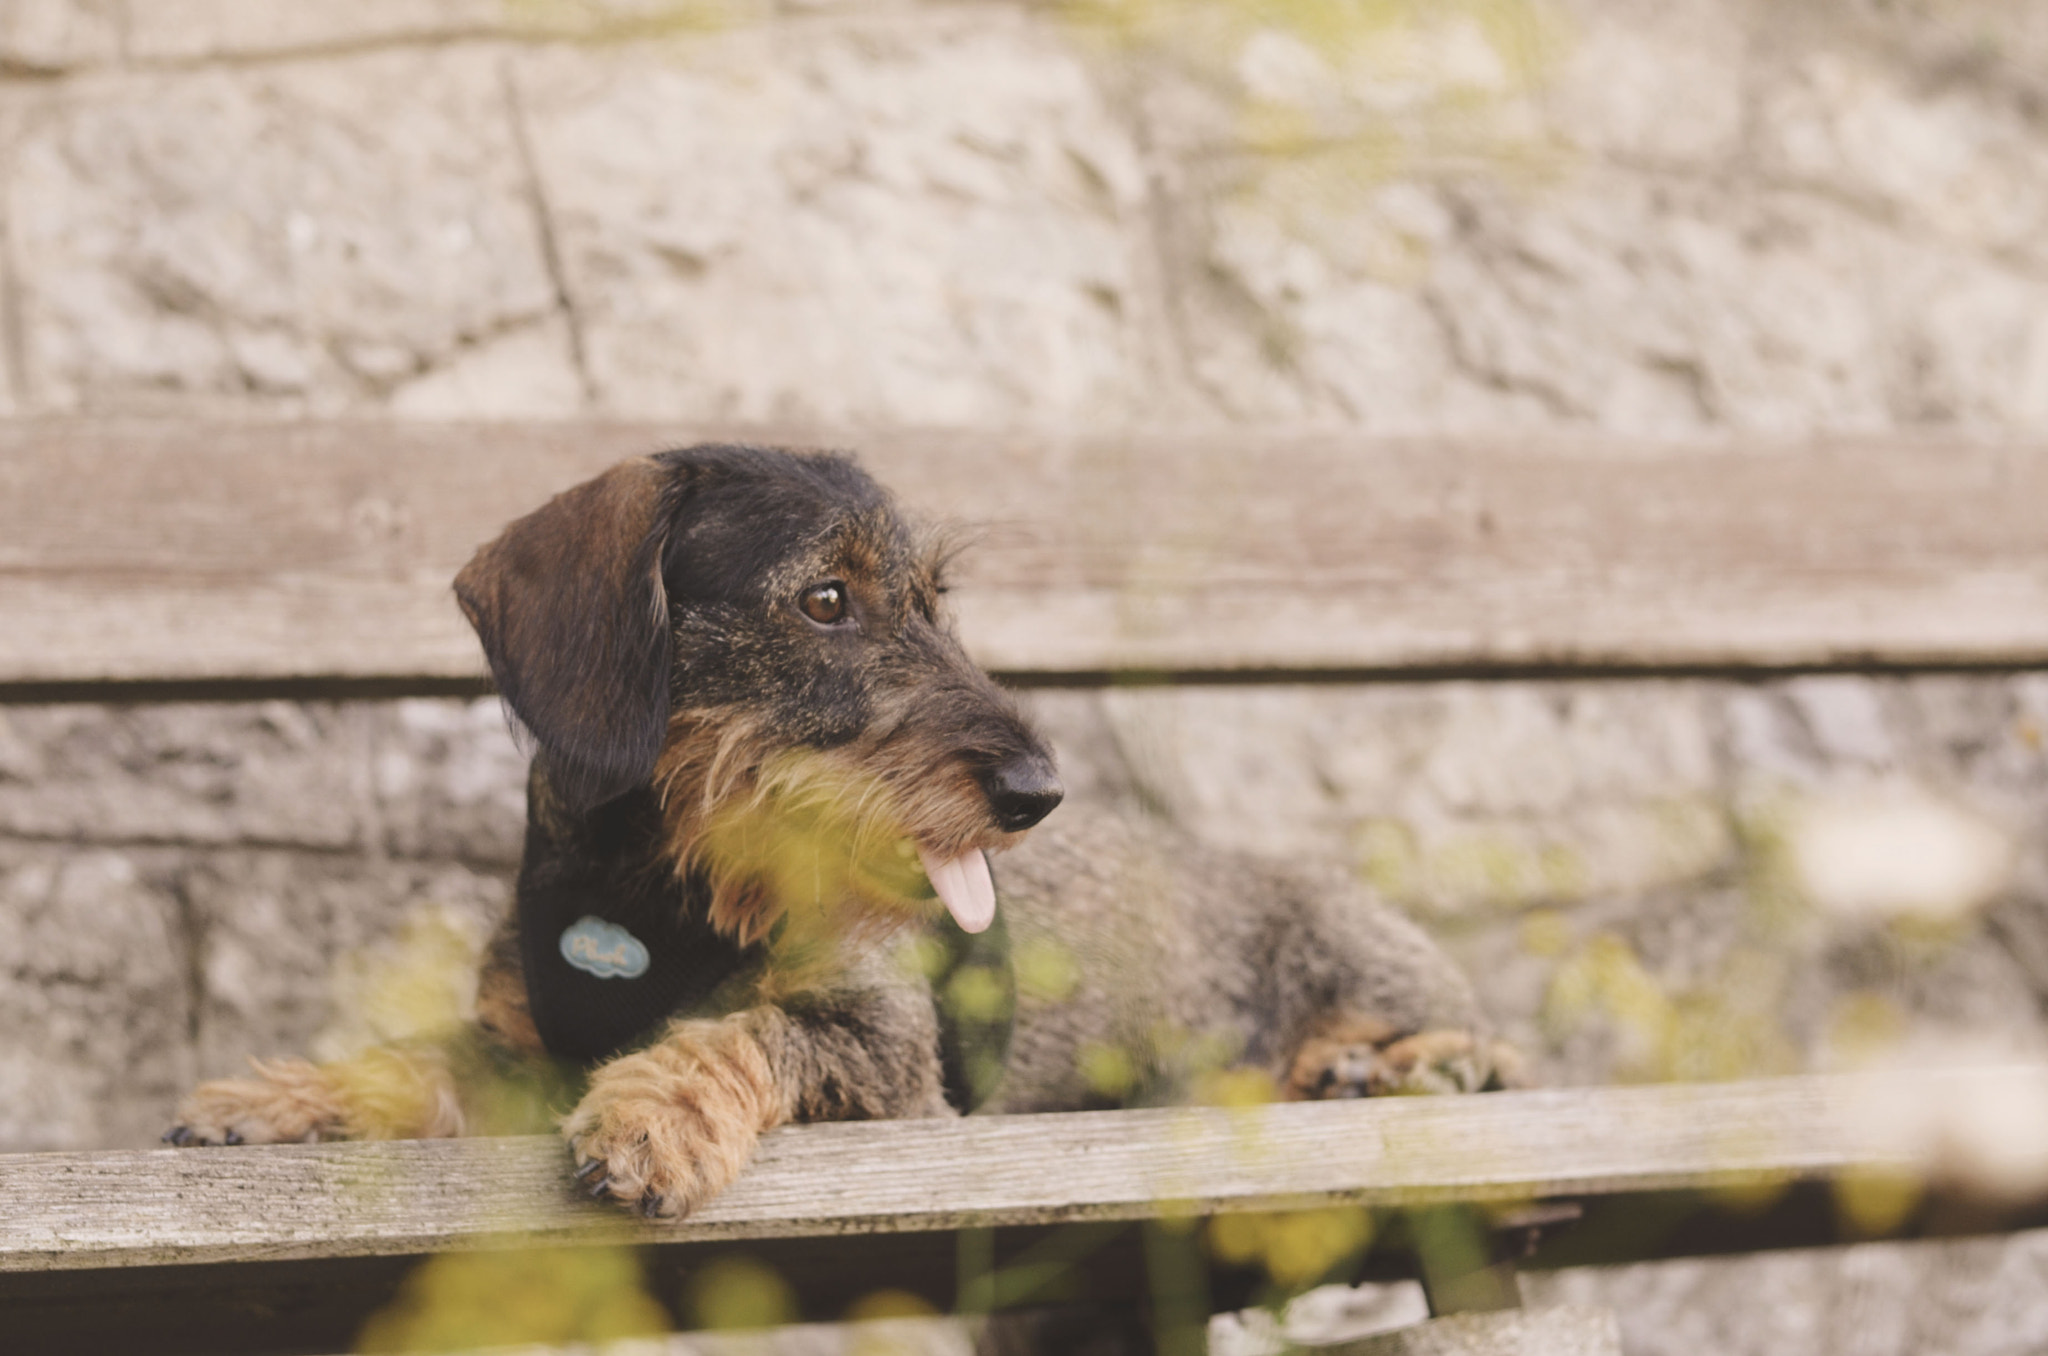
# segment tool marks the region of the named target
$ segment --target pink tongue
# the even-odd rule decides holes
[[[978,850],[970,850],[950,859],[942,859],[920,844],[918,850],[923,867],[936,892],[960,927],[968,933],[979,933],[987,929],[993,921],[996,905],[993,883],[985,856]]]

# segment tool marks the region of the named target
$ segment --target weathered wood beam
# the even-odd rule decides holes
[[[929,1232],[1354,1203],[1383,1208],[1648,1195],[1691,1190],[1738,1191],[1835,1177],[1874,1165],[1913,1168],[1909,1153],[1866,1117],[1865,1084],[1835,1076],[1732,1083],[1545,1090],[1466,1097],[820,1125],[774,1132],[737,1185],[686,1222],[647,1225],[573,1195],[561,1145],[548,1137],[0,1156],[0,1273],[380,1255],[547,1244],[668,1243]],[[2028,1067],[1933,1074],[1913,1086],[1932,1105],[2048,1107],[2048,1069]],[[2048,1139],[2048,1124],[2013,1131]]]
[[[1118,675],[1200,677],[2048,665],[2048,446],[1849,438],[1816,444],[1660,445],[1603,438],[1382,440],[1346,435],[838,433],[909,506],[971,528],[955,595],[965,639],[983,664],[1030,681],[1097,680]],[[619,457],[714,436],[815,443],[816,433],[615,424],[428,425],[34,421],[0,424],[0,685],[19,691],[98,683],[382,683],[397,691],[480,681],[480,657],[447,592],[453,571],[506,521]]]
[[[705,1267],[743,1257],[789,1282],[792,1317],[833,1320],[880,1290],[907,1292],[946,1312],[1062,1302],[1124,1315],[1241,1307],[1270,1296],[1261,1266],[1208,1249],[1186,1214],[1372,1206],[1370,1246],[1339,1258],[1325,1277],[1342,1281],[1434,1273],[1441,1298],[1471,1299],[1458,1278],[1498,1257],[1542,1268],[1831,1243],[1862,1236],[1916,1237],[2040,1226],[2048,1217],[2042,1190],[1985,1196],[1943,1170],[1940,1136],[1894,1135],[1902,1122],[1856,1081],[1823,1078],[1715,1086],[1583,1090],[1199,1112],[1166,1111],[798,1128],[776,1134],[735,1189],[687,1223],[655,1228],[572,1196],[560,1147],[545,1139],[0,1157],[0,1309],[9,1353],[266,1354],[349,1350],[364,1320],[393,1300],[423,1252],[461,1249],[515,1280],[565,1259],[518,1249],[639,1244],[644,1286],[683,1327],[699,1320],[688,1298]],[[1982,1150],[1984,1121],[2021,1111],[2003,1165],[2038,1164],[2048,1069],[2026,1067],[1926,1076],[1888,1089],[1910,1125],[1951,1123]],[[1858,1173],[1883,1211],[1854,1217]],[[1523,1255],[1535,1224],[1545,1225],[1534,1255]]]

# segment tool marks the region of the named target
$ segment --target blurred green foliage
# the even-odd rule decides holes
[[[697,1326],[714,1330],[728,1330],[768,1327],[795,1321],[800,1313],[794,1290],[778,1272],[759,1261],[742,1256],[719,1258],[685,1278],[683,1312]]]
[[[515,1344],[601,1343],[665,1332],[670,1326],[667,1312],[648,1292],[639,1262],[632,1250],[620,1248],[566,1248],[440,1254],[413,1270],[393,1303],[370,1318],[358,1337],[357,1350],[367,1353],[434,1352]]]

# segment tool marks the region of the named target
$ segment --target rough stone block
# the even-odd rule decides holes
[[[2031,5],[1965,4],[1874,8],[1856,23],[1841,14],[1800,13],[1797,6],[1760,11],[1755,152],[1764,173],[1846,199],[1977,250],[2040,260],[2047,256],[2048,210],[2048,144],[2040,137],[2041,63],[2048,55],[2048,26]]]
[[[1863,72],[1811,95],[1814,78],[1782,74],[1760,104],[1745,95],[1753,14],[1728,5],[1645,6],[1629,0],[1591,0],[1544,42],[1523,83],[1542,90],[1542,136],[1520,136],[1515,88],[1458,99],[1460,66],[1418,64],[1420,92],[1303,154],[1215,157],[1209,131],[1182,146],[1166,128],[1206,127],[1198,99],[1153,106],[1151,140],[1167,152],[1169,260],[1189,365],[1209,400],[1232,417],[1334,420],[1386,433],[1589,424],[1620,432],[1665,433],[1710,428],[1790,433],[1937,423],[2026,431],[2048,428],[2048,297],[2026,257],[2038,244],[2044,146],[2020,99],[1993,81],[1937,77],[1921,59],[1866,49],[1845,19],[1803,45],[1808,65]],[[1243,125],[1260,98],[1218,74],[1210,98],[1245,105],[1217,126]],[[1432,143],[1428,110],[1447,99],[1459,110],[1462,141]],[[1978,31],[1994,41],[2022,20],[1984,15]],[[1793,174],[1786,142],[1816,168]]]
[[[771,0],[353,0],[346,4],[279,4],[271,0],[148,0],[131,6],[128,42],[130,56],[139,61],[192,63],[227,58],[269,57],[467,39],[564,37],[610,39],[713,30],[767,19],[775,8]]]
[[[116,707],[81,703],[0,709],[0,834],[90,842],[292,846],[327,849],[366,848],[405,856],[505,863],[516,861],[524,819],[525,753],[514,743],[498,701],[421,699],[389,703],[174,703]]]
[[[567,418],[582,412],[587,397],[574,355],[574,341],[566,319],[555,317],[466,344],[423,374],[393,389],[388,407],[391,415],[411,419],[486,420]]]
[[[1470,359],[1428,285],[1445,256],[1457,253],[1455,205],[1430,185],[1402,178],[1361,180],[1343,167],[1317,164],[1244,167],[1228,163],[1193,167],[1178,180],[1181,195],[1165,214],[1175,241],[1175,280],[1189,365],[1197,385],[1220,412],[1234,419],[1341,423],[1377,433],[1451,432],[1541,426],[1560,417],[1537,388],[1496,377]],[[1303,197],[1329,205],[1311,214],[1292,205]]]
[[[172,853],[97,850],[0,842],[0,1046],[0,1152],[75,1149],[146,1143],[168,1103],[192,1077],[196,989]]]
[[[1648,683],[1620,690],[1533,684],[1404,684],[1354,688],[1114,689],[1101,694],[1033,693],[1033,707],[1061,749],[1063,769],[1081,794],[1122,798],[1163,812],[1210,841],[1257,850],[1350,861],[1400,903],[1449,915],[1693,882],[1728,863],[1735,848],[1715,801],[1720,785],[1711,736],[1712,707],[1699,685]]]
[[[537,218],[496,59],[480,50],[429,48],[327,60],[97,79],[68,92],[60,113],[33,120],[14,148],[6,183],[31,408],[62,410],[245,408],[326,413],[373,409],[446,366],[473,366],[477,352],[557,323],[557,297],[543,260]],[[498,380],[530,381],[536,360],[530,355]],[[500,392],[513,408],[529,398]]]
[[[1692,168],[1720,167],[1740,155],[1747,102],[1749,15],[1743,8],[1716,0],[1578,0],[1566,9],[1568,28],[1556,38],[1563,51],[1555,65],[1542,72],[1545,111],[1558,136],[1580,153]]]
[[[19,414],[19,405],[17,401],[15,372],[19,364],[15,356],[15,349],[6,325],[0,322],[0,419],[11,419]],[[0,217],[0,249],[4,249],[5,237],[5,219]]]
[[[1556,135],[1547,124],[1550,93],[1577,36],[1553,6],[1530,4],[1353,7],[1339,11],[1249,7],[1216,1],[1128,12],[1093,36],[1132,82],[1154,168],[1164,266],[1186,369],[1209,417],[1342,423],[1389,433],[1531,426],[1552,416],[1536,393],[1494,381],[1465,364],[1421,282],[1440,243],[1456,233],[1456,215],[1435,190],[1440,180],[1539,180],[1557,165]]]
[[[403,864],[335,854],[162,848],[111,850],[0,842],[0,1024],[0,1151],[148,1145],[196,1078],[236,1074],[250,1055],[341,1055],[365,1043],[424,1028],[427,1017],[459,1014],[472,996],[476,950],[510,897],[508,877],[446,864]]]
[[[497,0],[352,0],[346,4],[279,4],[266,0],[150,0],[130,7],[129,52],[141,61],[186,61],[424,39],[439,39],[500,30],[517,1]]]
[[[364,755],[368,733],[362,708],[324,703],[264,703],[16,706],[0,709],[0,833],[83,842],[263,843],[337,849],[364,843],[369,799]]]
[[[1140,412],[1149,376],[1142,275],[1144,182],[1133,141],[1071,51],[1009,10],[987,7],[919,21],[745,29],[620,50],[560,48],[521,57],[517,75],[597,396],[605,410],[657,417],[976,423],[1125,421]]]
[[[1434,259],[1425,286],[1462,362],[1485,381],[1534,394],[1557,416],[1630,432],[1718,426],[1768,433],[1888,427],[1933,420],[2015,429],[2031,427],[2039,397],[2031,390],[2039,285],[2009,268],[1879,226],[1819,196],[1652,182],[1630,173],[1590,171],[1573,183],[1536,195],[1491,190],[1456,196],[1460,239]]]
[[[1563,1307],[1499,1312],[1451,1315],[1371,1337],[1306,1348],[1324,1356],[1619,1356],[1623,1350],[1616,1315],[1609,1309],[1590,1307]]]
[[[516,746],[499,700],[490,698],[469,702],[406,700],[375,712],[374,779],[387,850],[403,856],[516,865],[523,842],[527,753]]]
[[[1427,1300],[1418,1281],[1408,1280],[1384,1283],[1364,1283],[1354,1286],[1331,1285],[1314,1288],[1292,1300],[1277,1313],[1270,1309],[1257,1309],[1213,1317],[1209,1329],[1209,1356],[1270,1356],[1277,1352],[1313,1351],[1320,1345],[1349,1341],[1414,1326],[1429,1319]]]
[[[1149,144],[1171,153],[1234,151],[1285,160],[1320,160],[1370,179],[1401,171],[1445,151],[1481,161],[1495,154],[1519,156],[1537,148],[1542,134],[1540,95],[1574,36],[1555,6],[1512,0],[1497,4],[1452,3],[1428,6],[1352,6],[1331,10],[1246,6],[1227,0],[1193,0],[1175,7],[1074,7],[1067,31],[1088,47],[1114,57],[1145,114]]]
[[[1883,1243],[1736,1258],[1527,1274],[1523,1288],[1534,1303],[1609,1306],[1618,1314],[1624,1349],[1639,1356],[1694,1356],[1701,1352],[1770,1353],[1796,1351],[1814,1356],[2017,1356],[2048,1344],[2048,1308],[2039,1303],[2048,1274],[2048,1232],[2037,1231],[2005,1237],[1934,1243]]]
[[[509,901],[509,874],[478,872],[450,863],[407,863],[277,852],[222,852],[190,860],[181,887],[191,915],[200,991],[194,1031],[200,1077],[234,1075],[251,1056],[344,1054],[359,1034],[377,1035],[384,1019],[360,1009],[366,996],[391,984],[416,986],[380,1001],[433,1014],[473,998],[474,951]],[[411,949],[394,945],[408,924],[433,924]],[[441,944],[447,934],[462,945]]]
[[[87,65],[110,63],[120,55],[124,0],[10,0],[0,11],[0,75],[10,66],[41,73],[64,71]]]
[[[25,336],[21,322],[5,171],[0,169],[0,419],[18,416],[26,399],[21,377],[25,361]],[[40,82],[15,85],[0,79],[0,167],[12,162],[24,122],[42,106],[38,88]]]

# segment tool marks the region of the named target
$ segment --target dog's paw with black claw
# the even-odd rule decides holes
[[[612,1061],[598,1072],[589,1091],[563,1124],[562,1132],[571,1151],[577,1188],[594,1198],[614,1200],[648,1219],[673,1220],[684,1218],[731,1183],[748,1161],[763,1127],[761,1100],[747,1079],[733,1076],[710,1051],[666,1044]]]
[[[342,1108],[328,1079],[314,1066],[303,1061],[254,1062],[256,1078],[219,1080],[202,1084],[180,1103],[173,1127],[163,1134],[162,1142],[179,1147],[314,1142],[345,1137]]]

